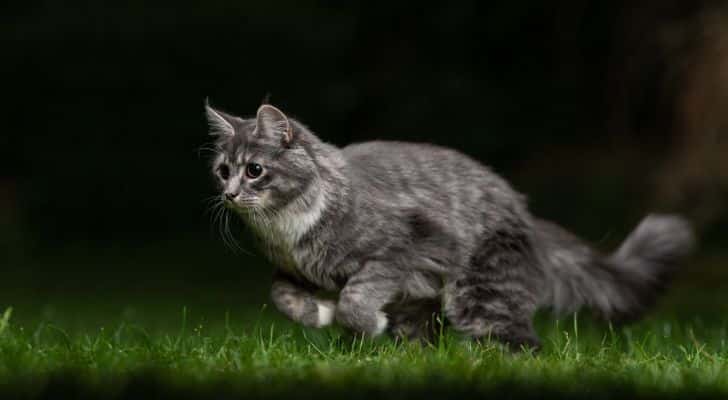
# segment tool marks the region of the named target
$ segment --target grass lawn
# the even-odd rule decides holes
[[[705,280],[677,286],[650,317],[634,325],[617,327],[595,321],[585,315],[556,318],[544,313],[535,320],[545,348],[538,354],[512,354],[497,344],[471,342],[448,330],[433,344],[405,343],[386,338],[371,340],[352,337],[335,327],[322,330],[306,329],[285,320],[275,311],[265,306],[267,285],[245,295],[226,289],[199,288],[174,291],[169,296],[152,297],[139,292],[100,291],[64,296],[59,293],[40,295],[19,290],[7,293],[8,304],[0,304],[0,398],[18,397],[143,398],[249,398],[336,397],[371,399],[440,397],[455,398],[505,396],[509,398],[678,398],[728,397],[728,303],[716,301],[724,289],[718,278],[703,274]]]
[[[260,397],[286,398],[293,394],[313,397],[343,395],[350,398],[369,398],[373,395],[383,398],[417,397],[422,394],[507,394],[514,397],[548,396],[613,398],[615,394],[663,397],[691,394],[728,396],[728,354],[726,324],[717,320],[707,321],[698,318],[685,321],[676,317],[655,317],[634,326],[616,328],[576,318],[555,320],[542,316],[538,324],[545,345],[541,354],[511,354],[499,345],[467,341],[448,331],[432,344],[403,343],[388,339],[370,340],[350,337],[336,328],[318,331],[301,328],[271,316],[264,309],[257,320],[244,322],[227,315],[211,321],[180,309],[178,328],[148,331],[143,323],[136,323],[120,316],[117,324],[84,330],[67,331],[55,324],[42,322],[34,326],[15,325],[11,313],[6,311],[0,325],[0,387],[3,393],[26,396],[45,395],[61,392],[89,396],[116,396],[133,398],[142,393],[176,396],[205,396],[210,393]]]

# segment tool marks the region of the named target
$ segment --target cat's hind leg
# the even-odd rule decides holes
[[[390,331],[394,336],[410,340],[423,342],[432,341],[440,331],[440,324],[444,322],[440,319],[441,307],[441,302],[439,298],[437,299],[420,299],[394,303],[386,307],[385,311],[389,314]]]
[[[512,349],[517,350],[523,347],[536,349],[540,348],[540,341],[532,325],[532,319],[536,303],[527,291],[517,282],[503,282],[492,279],[484,274],[468,274],[454,279],[446,283],[444,290],[444,312],[448,320],[456,330],[477,339],[493,339],[509,345]]]
[[[443,291],[443,306],[446,317],[457,330],[476,338],[492,338],[510,345],[515,351],[521,347],[540,348],[540,341],[532,325],[532,317],[539,303],[539,291],[543,283],[543,272],[533,250],[530,238],[522,224],[512,222],[492,229],[481,239],[481,243],[471,256],[467,265],[446,279]]]

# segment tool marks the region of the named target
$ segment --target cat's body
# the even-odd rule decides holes
[[[532,315],[540,306],[570,311],[586,304],[610,319],[639,314],[648,306],[666,277],[673,271],[675,262],[688,252],[694,239],[686,222],[675,216],[649,216],[614,255],[604,257],[558,226],[530,216],[523,197],[489,169],[457,151],[431,145],[394,142],[368,142],[339,149],[321,141],[303,126],[271,106],[261,106],[255,119],[242,120],[207,107],[208,118],[218,136],[220,152],[212,165],[228,204],[260,235],[268,257],[278,266],[272,289],[273,302],[288,317],[310,326],[325,326],[334,320],[355,331],[375,335],[385,331],[415,337],[427,335],[433,314],[441,311],[454,328],[473,337],[491,337],[516,345],[538,346],[539,342],[531,324]],[[337,302],[321,299],[314,295],[320,289],[339,293]]]

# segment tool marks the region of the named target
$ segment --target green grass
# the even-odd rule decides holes
[[[597,322],[586,315],[556,319],[545,313],[538,316],[535,324],[545,346],[539,354],[512,354],[498,344],[470,342],[447,329],[433,344],[404,343],[386,338],[372,340],[351,337],[336,327],[320,330],[306,329],[288,321],[263,303],[267,301],[270,271],[253,262],[240,264],[245,268],[233,275],[220,275],[204,266],[215,263],[206,258],[180,257],[173,261],[132,253],[125,258],[103,257],[76,270],[57,261],[63,257],[51,257],[47,266],[21,265],[15,275],[4,274],[0,292],[0,398],[194,398],[341,398],[352,399],[459,398],[659,398],[728,398],[728,271],[721,256],[697,264],[680,279],[652,315],[637,324],[619,327]],[[150,268],[163,262],[173,265],[187,263],[189,268],[170,274],[171,268]]]
[[[263,310],[233,316],[228,312],[207,310],[208,315],[198,315],[184,308],[172,313],[162,307],[149,313],[123,311],[115,316],[86,314],[84,327],[74,322],[75,316],[40,312],[41,319],[27,325],[18,321],[8,308],[0,319],[0,392],[26,397],[54,395],[59,391],[76,396],[136,398],[141,395],[203,397],[210,395],[285,398],[295,395],[304,397],[403,398],[430,395],[537,397],[579,397],[612,398],[617,395],[664,398],[683,395],[728,396],[728,353],[726,323],[719,316],[686,318],[660,314],[636,325],[618,328],[573,317],[557,320],[541,315],[536,322],[545,345],[540,354],[512,354],[495,343],[475,343],[446,330],[435,343],[425,345],[386,339],[373,340],[351,337],[336,328],[317,330],[301,328],[276,317],[274,312]],[[94,325],[94,321],[114,321],[113,325]]]

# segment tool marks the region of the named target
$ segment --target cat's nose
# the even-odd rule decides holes
[[[237,197],[238,193],[234,193],[226,192],[225,195],[226,199],[230,201],[232,201]]]

